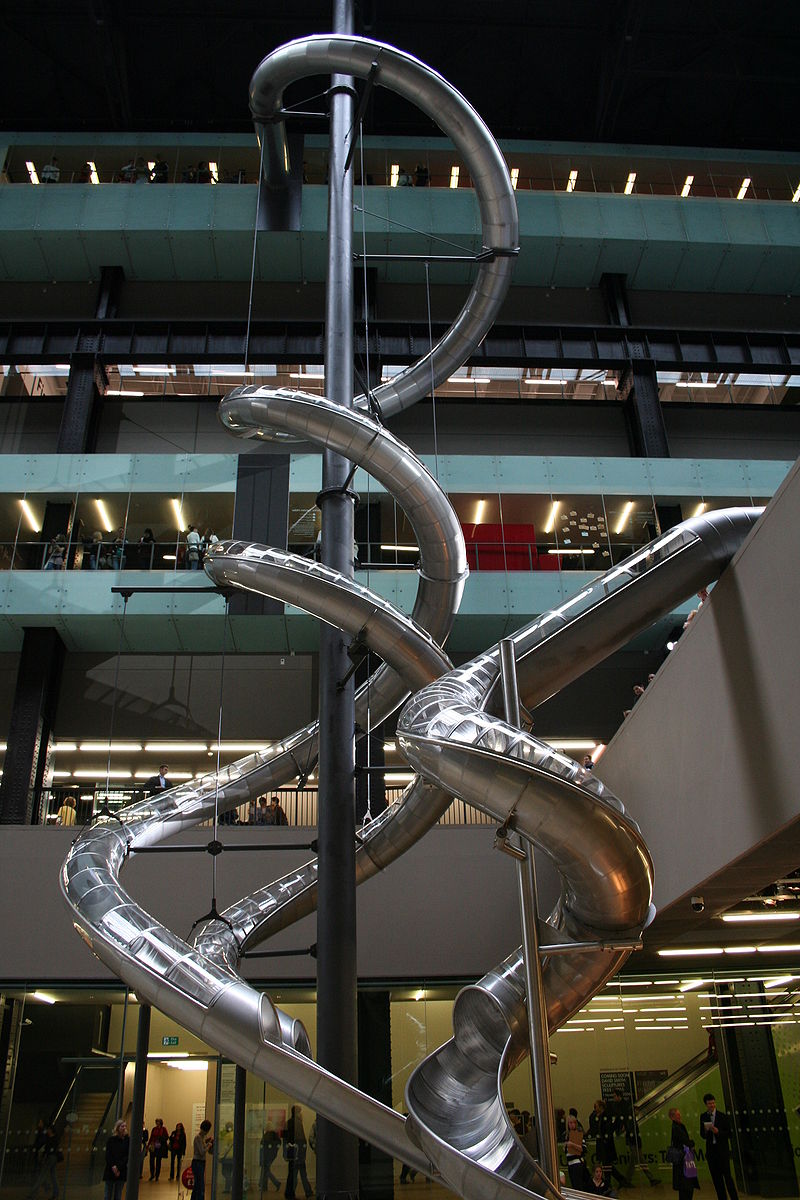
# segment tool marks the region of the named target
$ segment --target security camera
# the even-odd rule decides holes
[[[704,897],[697,895],[691,896],[691,907],[694,912],[703,912],[705,907]]]

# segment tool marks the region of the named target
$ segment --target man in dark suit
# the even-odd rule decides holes
[[[159,773],[148,779],[145,784],[148,797],[155,796],[168,789],[170,785],[167,778],[168,768],[168,764],[160,764]]]
[[[717,1109],[715,1098],[712,1093],[706,1093],[703,1098],[707,1111],[700,1117],[700,1132],[706,1143],[706,1157],[718,1200],[727,1200],[726,1191],[731,1200],[738,1200],[738,1193],[732,1176],[730,1162],[730,1145],[731,1123],[727,1115]]]

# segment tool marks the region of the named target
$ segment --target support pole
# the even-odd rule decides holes
[[[340,687],[349,670],[348,639],[338,630],[323,624],[320,647],[320,734],[318,842],[319,880],[317,930],[317,1047],[319,1064],[350,1083],[357,1084],[357,993],[355,880],[354,679]],[[325,350],[325,394],[328,399],[349,409],[353,402],[353,309],[352,246],[353,193],[352,172],[345,169],[348,136],[353,124],[353,78],[334,74],[330,102],[330,138]],[[353,498],[347,487],[350,462],[327,450],[323,455],[323,486],[318,500],[322,513],[321,561],[349,578],[353,572]],[[325,1200],[347,1200],[358,1195],[358,1139],[325,1119],[317,1118],[317,1192]],[[343,34],[354,32],[353,0],[334,0],[333,32]]]
[[[234,1101],[233,1142],[232,1154],[233,1160],[233,1167],[231,1183],[231,1200],[243,1200],[244,1192],[244,1170],[246,1091],[247,1073],[245,1069],[237,1065],[235,1069]]]
[[[125,1066],[125,1043],[127,1019],[130,1000],[130,989],[126,987],[121,1026],[120,1045],[120,1058],[118,1080],[116,1111],[115,1120],[122,1120],[123,1110]]]
[[[543,984],[538,932],[538,911],[533,846],[524,846],[520,839],[520,844],[526,851],[524,860],[517,860],[518,885],[522,931],[522,950],[526,982],[531,1074],[535,1101],[540,1164],[544,1173],[555,1189],[559,1191],[559,1162],[556,1130],[552,1098],[547,1010]],[[514,642],[510,639],[502,639],[499,644],[505,721],[516,728],[520,728],[520,705],[517,681]]]
[[[138,1200],[141,1167],[142,1163],[142,1141],[141,1137],[144,1117],[149,1042],[151,1018],[151,1009],[149,1005],[142,1004],[139,1009],[132,1107],[129,1130],[130,1138],[126,1192],[126,1200]]]

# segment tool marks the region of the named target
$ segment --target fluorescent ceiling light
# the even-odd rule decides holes
[[[152,742],[146,743],[144,749],[146,753],[195,753],[206,752],[208,748],[206,743],[192,742]]]
[[[474,524],[481,524],[486,502],[485,499],[481,499],[477,502],[476,513]]]
[[[756,948],[758,953],[793,952],[800,952],[800,944],[776,943],[759,946]]]
[[[189,1051],[164,1051],[162,1052],[148,1052],[147,1057],[149,1059],[161,1060],[172,1059],[189,1059]]]
[[[324,380],[324,372],[320,371],[321,372],[306,372],[290,373],[290,379],[307,380]]]
[[[73,742],[66,741],[54,743],[53,750],[56,753],[77,751],[77,743]]]
[[[217,184],[219,178],[218,163],[209,160],[209,169],[211,174],[211,178],[212,184]]]
[[[419,546],[411,544],[381,544],[380,549],[384,551],[411,552],[419,552]]]
[[[81,742],[80,747],[81,752],[98,752],[103,753],[108,751],[115,752],[141,752],[142,748],[141,743],[125,742],[119,742]]]
[[[155,160],[148,160],[147,165],[150,172],[154,170],[156,163],[155,165]]]
[[[170,780],[187,780],[193,778],[192,772],[182,772],[170,771],[169,776]],[[152,769],[138,770],[134,773],[134,779],[148,779],[152,777]]]
[[[175,1069],[187,1072],[206,1072],[208,1069],[208,1061],[167,1061],[162,1065]]]
[[[36,990],[32,993],[30,998],[50,1005],[56,1004],[56,998],[47,993]]]
[[[95,162],[91,160],[87,160],[87,164],[90,169],[90,179],[92,184],[99,185],[100,182]]]
[[[792,202],[797,203],[800,199],[800,184],[797,188],[792,196]]]
[[[546,550],[546,553],[556,556],[592,556],[597,552],[592,548],[572,548],[562,549],[552,548]]]
[[[764,922],[795,921],[800,920],[800,912],[787,912],[780,910],[773,911],[730,913],[722,914],[722,922],[733,923],[753,923]]]
[[[34,163],[31,161],[26,161],[26,167],[32,184],[38,185],[40,182]]]
[[[551,510],[546,523],[543,529],[543,532],[548,534],[553,532],[556,518],[561,505],[561,501],[553,501],[552,503]]]
[[[706,511],[707,505],[705,502],[700,502],[692,515],[694,517],[699,517]]]
[[[399,164],[391,164],[390,173],[390,186],[393,188],[397,187],[398,183],[400,169]]]
[[[555,386],[562,387],[569,383],[575,383],[579,381],[575,378],[570,379],[551,377],[547,378],[541,377],[527,377],[522,381],[528,385],[547,386]]]
[[[176,554],[162,554],[162,560],[165,561],[175,562],[178,559]]]
[[[112,396],[143,397],[145,393],[140,390],[107,389],[106,389],[105,396]]]
[[[725,947],[725,951],[726,955],[730,955],[754,953],[757,951],[755,946],[738,945],[734,946]]]
[[[228,368],[212,369],[209,375],[216,376],[253,376],[255,371],[246,369],[244,366],[240,367],[233,366]]]
[[[396,752],[396,743],[393,741],[387,741],[383,743],[383,748],[384,752]]]
[[[719,386],[716,382],[700,381],[677,381],[674,386],[677,388],[690,389],[715,389]]]
[[[544,741],[549,745],[554,748],[565,750],[594,750],[596,747],[596,742],[585,739],[561,739],[545,738]]]
[[[686,947],[684,948],[677,948],[663,949],[658,951],[659,957],[694,957],[706,955],[712,956],[721,955],[725,952],[722,947]]]
[[[566,188],[566,192],[573,192],[577,181],[578,174],[577,170],[572,170],[569,172],[569,176]]]
[[[779,976],[779,977],[767,980],[764,980],[764,988],[766,989],[780,986],[786,983],[788,983],[794,980],[796,976],[790,975]]]
[[[520,170],[516,167],[511,169],[511,173],[510,174],[512,189],[516,190],[517,188]],[[798,190],[800,193],[800,188]]]
[[[613,981],[607,984],[605,988],[613,988],[640,987],[653,986],[653,981],[637,980],[635,981]],[[633,997],[625,997],[629,999]]]
[[[52,773],[53,778],[66,778],[70,777],[71,772],[64,770],[54,770]]]
[[[83,769],[74,771],[73,777],[77,779],[101,779],[106,777],[110,779],[127,779],[132,778],[132,773],[128,770],[119,770],[115,769],[109,771],[102,767],[94,769]]]
[[[628,195],[632,194],[636,178],[636,172],[632,172],[628,175],[623,194]]]
[[[618,521],[614,529],[614,534],[620,534],[625,526],[629,518],[633,508],[633,501],[627,501],[623,508]]]
[[[176,367],[168,365],[143,365],[132,367],[133,372],[137,374],[152,375],[174,375],[176,372]]]
[[[180,532],[185,532],[186,526],[182,512],[182,508],[181,501],[176,498],[172,498],[170,502],[173,508],[178,528]]]
[[[451,169],[449,185],[450,189],[457,189],[459,185],[460,166],[454,165]]]
[[[240,742],[226,741],[211,744],[210,750],[215,753],[218,749],[222,752],[243,752],[263,750],[270,744],[266,741],[260,741]]]
[[[109,518],[108,513],[105,507],[105,502],[101,499],[96,499],[95,502],[101,522],[103,530],[108,533],[113,532],[113,526]]]
[[[20,499],[19,503],[25,517],[32,531],[37,533],[41,531],[41,526],[34,514],[27,499]]]
[[[748,189],[751,183],[751,178],[746,176],[743,180],[736,198],[741,201],[746,195]]]
[[[694,181],[694,176],[690,174],[687,175],[682,189],[680,195],[685,198],[690,194],[691,187]]]
[[[384,775],[384,779],[385,783],[404,783],[411,782],[415,777],[414,772],[389,772]]]

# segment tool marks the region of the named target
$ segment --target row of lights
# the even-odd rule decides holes
[[[26,160],[25,164],[31,184],[39,185],[41,181],[35,163],[31,160]],[[99,185],[100,181],[95,161],[91,160],[87,160],[86,164],[90,169],[90,182],[94,185]],[[218,165],[216,162],[208,162],[209,170],[212,184],[217,184],[219,176]],[[156,165],[155,159],[147,162],[148,170],[152,173]]]
[[[32,532],[39,533],[42,527],[41,523],[33,511],[28,499],[20,499],[18,503]],[[94,499],[103,532],[109,533],[113,532],[114,526],[110,520],[104,501],[100,499]],[[178,498],[171,498],[170,503],[174,512],[179,532],[185,532],[188,527],[183,514],[181,502]]]
[[[631,515],[634,505],[634,501],[626,501],[613,531],[616,535],[621,534]],[[553,500],[546,524],[543,528],[543,533],[548,534],[553,533],[562,502]],[[691,517],[698,517],[706,511],[707,502],[699,502]],[[591,553],[591,551],[574,551],[574,553]]]
[[[451,168],[449,186],[452,190],[459,187],[460,167],[454,164]],[[624,195],[633,195],[637,173],[633,171],[628,174],[624,189]],[[685,198],[689,196],[695,178],[693,174],[687,174],[680,193],[681,197]],[[569,173],[566,188],[567,193],[575,191],[578,178],[578,169],[572,169]],[[751,177],[744,177],[737,193],[737,199],[741,200],[745,198],[752,182]],[[400,169],[399,164],[392,164],[390,171],[390,186],[395,188],[398,184]],[[512,189],[517,190],[520,172],[519,167],[511,167],[510,174]],[[792,195],[792,202],[800,202],[800,184]]]

